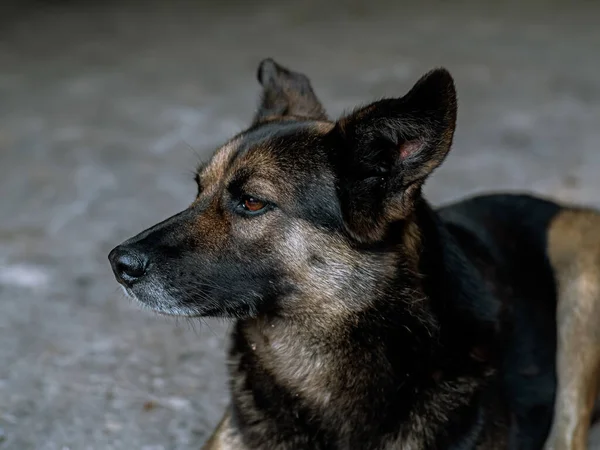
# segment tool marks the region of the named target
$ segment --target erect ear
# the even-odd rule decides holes
[[[317,120],[327,120],[327,116],[321,104],[317,98],[311,86],[309,79],[303,74],[291,71],[281,66],[271,59],[265,59],[259,65],[257,77],[263,89],[260,105],[254,119],[254,123],[269,119],[290,116],[306,119]]]
[[[395,99],[384,99],[357,110],[338,121],[332,133],[340,150],[337,156],[337,165],[339,169],[340,191],[347,227],[356,238],[364,242],[370,242],[383,239],[390,223],[407,218],[412,213],[415,204],[419,199],[423,182],[430,173],[441,164],[450,149],[455,127],[457,107],[454,81],[446,69],[436,69],[424,75],[404,97]]]

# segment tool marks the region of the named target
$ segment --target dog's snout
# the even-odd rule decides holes
[[[148,257],[142,251],[126,246],[121,245],[113,249],[108,256],[114,273],[118,281],[125,285],[130,286],[145,275],[148,265]]]

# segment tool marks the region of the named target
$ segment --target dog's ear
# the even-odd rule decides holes
[[[407,218],[414,209],[415,202],[419,200],[422,185],[427,176],[444,161],[451,145],[455,127],[457,107],[454,81],[446,69],[436,69],[423,76],[404,97],[393,99],[384,99],[357,110],[338,121],[332,132],[338,150],[336,159],[339,170],[340,194],[348,230],[358,239],[364,242],[372,242],[383,238],[390,223]]]
[[[260,105],[253,122],[257,123],[272,118],[291,116],[314,120],[327,120],[327,116],[321,104],[317,98],[311,86],[309,79],[303,74],[291,71],[281,66],[271,59],[265,59],[259,65],[257,77],[263,89]]]

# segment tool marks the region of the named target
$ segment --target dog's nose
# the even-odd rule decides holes
[[[114,273],[118,281],[128,286],[132,285],[136,281],[145,275],[148,264],[148,257],[142,252],[136,249],[129,247],[120,245],[113,249],[109,254],[109,259]]]

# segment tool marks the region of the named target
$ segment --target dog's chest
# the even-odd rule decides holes
[[[326,344],[312,341],[294,330],[279,330],[280,325],[274,324],[257,323],[243,329],[242,336],[245,340],[246,354],[237,356],[252,362],[246,367],[269,374],[285,391],[292,392],[294,397],[317,408],[328,408],[334,392],[339,387],[340,379],[338,371],[341,362],[344,358],[342,354],[332,353],[328,347],[331,343]]]
[[[364,390],[361,377],[367,373],[353,373],[359,361],[352,365],[346,361],[347,355],[340,354],[338,359],[304,342],[300,344],[291,339],[277,338],[247,331],[241,335],[234,333],[234,347],[231,353],[231,376],[234,411],[239,429],[247,442],[269,442],[269,448],[284,450],[302,448],[348,450],[359,448],[389,450],[420,450],[432,448],[451,411],[460,403],[467,404],[478,386],[469,380],[456,384],[444,383],[427,396],[430,400],[418,407],[418,411],[405,417],[388,401],[389,386],[383,386],[380,395],[376,394],[378,387],[373,390]],[[474,426],[474,437],[464,449],[494,448],[489,441],[487,447],[480,447],[480,430]],[[378,379],[378,367],[374,366],[369,369],[371,382]],[[382,427],[382,422],[394,416],[392,428]]]

